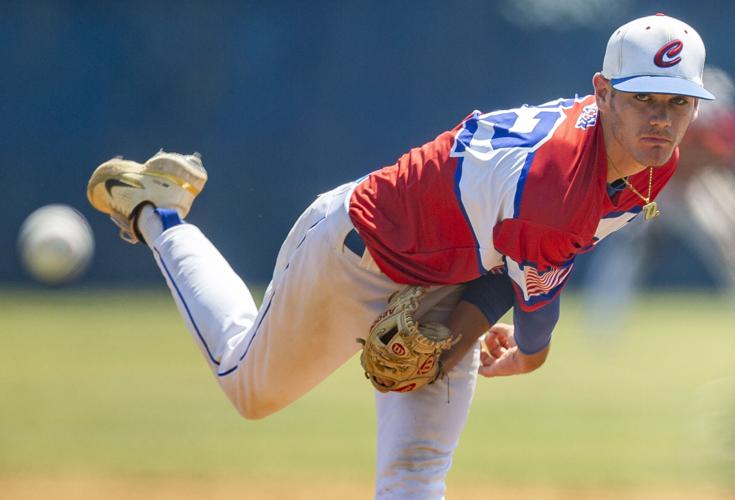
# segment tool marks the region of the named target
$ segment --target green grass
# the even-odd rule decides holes
[[[372,393],[355,359],[301,401],[264,421],[248,422],[239,418],[217,386],[166,293],[134,290],[72,292],[0,290],[0,396],[0,476],[75,473],[143,477],[257,477],[262,479],[331,477],[368,482],[372,480],[375,426]],[[735,318],[723,302],[712,295],[672,295],[644,297],[638,304],[624,330],[613,336],[582,331],[576,300],[566,300],[549,361],[539,372],[521,377],[481,380],[467,427],[457,453],[450,481],[561,487],[630,487],[664,485],[701,486],[727,479],[735,466],[734,452],[721,443],[733,443],[735,384]]]

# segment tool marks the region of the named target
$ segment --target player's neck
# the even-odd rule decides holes
[[[608,154],[607,157],[607,182],[610,183],[616,180],[634,175],[648,168],[647,166],[638,163],[631,159],[622,158],[619,156],[615,156]]]
[[[607,158],[607,182],[610,183],[621,178],[634,175],[648,168],[648,167],[637,162],[614,137],[611,133],[607,133],[606,129],[603,127],[603,136],[605,143],[605,147]]]

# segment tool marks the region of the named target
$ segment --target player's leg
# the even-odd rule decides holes
[[[243,414],[251,418],[260,418],[280,409],[299,398],[353,356],[360,348],[355,337],[367,332],[374,319],[384,308],[388,297],[400,287],[379,272],[361,263],[361,259],[345,246],[345,238],[353,228],[344,206],[352,186],[346,185],[320,196],[306,211],[292,229],[280,250],[275,271],[254,326],[223,360],[218,376],[221,386]]]
[[[157,238],[149,231],[141,231],[150,245],[153,255],[183,318],[197,345],[215,374],[219,371],[223,358],[229,350],[229,346],[252,327],[258,313],[258,309],[248,288],[215,247],[196,226],[189,224],[178,224],[163,231]],[[141,216],[147,215],[152,209],[146,206]],[[142,227],[149,227],[149,224],[138,224]],[[152,219],[158,215],[153,213]]]
[[[260,310],[256,310],[248,289],[214,247],[195,226],[177,223],[171,228],[157,227],[155,214],[144,208],[140,220],[158,264],[184,319],[223,389],[238,410],[248,418],[260,418],[287,405],[302,395],[351,357],[359,348],[354,337],[367,329],[398,286],[380,273],[360,265],[360,258],[344,247],[345,236],[353,229],[345,208],[349,185],[318,197],[297,222],[281,248],[272,281]],[[156,184],[148,198],[144,192],[151,182],[162,178],[158,170],[136,164],[120,160],[100,167],[90,182],[90,199],[99,210],[114,206],[114,214],[130,239],[138,237],[130,223],[136,207],[146,201],[162,207],[171,202],[181,212],[188,212],[189,206],[176,206],[176,196],[164,196]],[[175,173],[167,172],[165,193],[184,183]],[[190,167],[188,157],[170,155],[169,160],[184,169]],[[114,180],[112,192],[106,188],[105,176]]]
[[[120,228],[121,238],[135,244],[143,235],[149,244],[183,318],[212,369],[216,371],[221,356],[229,339],[250,328],[257,314],[257,308],[246,286],[216,249],[194,225],[183,224],[180,218],[188,214],[192,203],[206,183],[207,175],[198,156],[161,152],[142,164],[118,158],[103,163],[93,174],[88,185],[88,198],[94,207],[110,216]],[[154,244],[158,240],[170,242],[165,261]],[[154,205],[160,206],[164,212],[154,211]]]
[[[475,388],[479,363],[479,348],[470,352],[445,378],[414,392],[406,393],[376,393],[378,431],[376,485],[376,498],[387,499],[442,499],[445,492],[445,478],[451,466],[453,454],[466,421]],[[455,289],[425,315],[420,320],[445,322],[459,297],[459,290]]]

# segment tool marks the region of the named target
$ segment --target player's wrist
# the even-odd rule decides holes
[[[548,346],[535,354],[525,354],[516,347],[513,354],[517,358],[517,362],[520,368],[520,373],[529,373],[536,370],[541,367],[544,363],[548,354]]]

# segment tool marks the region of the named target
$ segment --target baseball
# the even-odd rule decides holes
[[[41,207],[31,213],[24,221],[19,231],[18,246],[23,267],[34,279],[47,284],[63,284],[78,278],[84,272],[91,260],[94,249],[94,241],[92,232],[85,218],[76,210],[66,205],[54,204]]]

